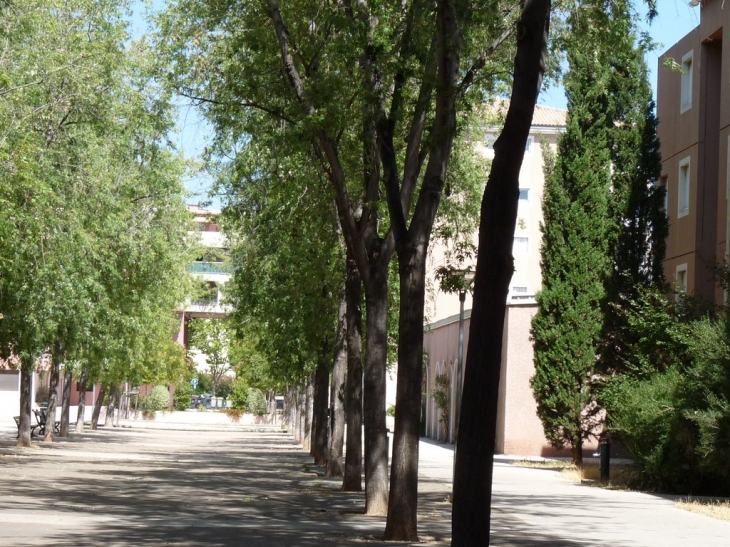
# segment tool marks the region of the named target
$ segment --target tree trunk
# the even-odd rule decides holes
[[[422,247],[408,251],[403,248],[399,254],[400,300],[398,360],[395,425],[388,514],[384,536],[384,540],[418,541],[417,525],[418,462],[421,412],[421,393],[423,370],[423,329],[425,290],[426,247]]]
[[[362,491],[362,386],[363,382],[362,355],[362,283],[356,266],[348,252],[346,287],[346,305],[347,351],[346,408],[347,430],[345,465],[345,475],[343,479],[343,491]]]
[[[85,400],[86,394],[87,372],[85,368],[82,369],[78,384],[79,386],[79,399],[77,417],[76,427],[75,431],[78,433],[83,433],[84,429]]]
[[[575,441],[572,447],[572,461],[576,466],[581,467],[583,464],[583,453],[582,438],[578,437],[577,441]]]
[[[346,326],[346,297],[343,293],[339,308],[337,334],[334,350],[332,381],[330,396],[330,417],[329,422],[330,430],[327,463],[325,477],[343,477],[343,465],[342,458],[343,454],[345,407],[345,376],[347,359]]]
[[[110,389],[106,415],[105,416],[105,420],[103,425],[106,426],[109,422],[112,427],[114,427],[114,417],[116,410],[118,406],[118,401],[120,393],[119,385],[112,383]]]
[[[50,442],[54,441],[55,432],[54,428],[56,411],[58,396],[58,388],[60,377],[60,366],[62,358],[63,347],[61,343],[57,341],[54,345],[54,350],[52,356],[52,360],[48,406],[46,412],[47,419],[44,441]]]
[[[100,413],[103,403],[104,398],[106,394],[107,386],[103,384],[101,387],[94,405],[92,416],[91,427],[92,431],[97,429]]]
[[[66,363],[64,373],[64,382],[62,396],[62,409],[60,423],[60,430],[59,437],[69,437],[70,409],[70,400],[73,378],[72,370],[71,370]]]
[[[517,29],[517,48],[512,96],[503,131],[494,146],[495,156],[481,205],[478,258],[475,277],[475,288],[465,369],[460,423],[457,439],[452,517],[452,547],[489,546],[493,463],[496,432],[505,307],[513,267],[512,246],[517,215],[519,188],[519,174],[543,73],[551,4],[550,0],[526,0]]]
[[[366,317],[367,329],[364,386],[365,472],[366,514],[382,516],[387,515],[388,495],[388,463],[385,403],[387,350],[387,297],[388,293],[387,268],[379,268],[372,273],[370,282],[366,288]]]
[[[298,438],[298,442],[306,449],[305,441],[306,421],[306,385],[300,385],[297,389],[297,416]]]
[[[312,440],[314,412],[314,374],[312,373],[307,378],[305,389],[305,406],[304,413],[305,417],[304,424],[304,433],[305,449],[313,456],[313,444]]]
[[[21,363],[20,385],[19,432],[17,443],[17,447],[31,447],[31,396],[33,365],[33,358],[22,358]]]
[[[314,465],[323,466],[327,464],[328,430],[328,401],[329,379],[329,367],[327,362],[329,351],[329,343],[325,340],[322,344],[321,353],[315,373],[313,390],[314,394],[313,401],[314,408],[313,413],[313,447]]]

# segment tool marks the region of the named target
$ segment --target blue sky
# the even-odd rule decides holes
[[[656,95],[656,82],[659,59],[662,53],[699,24],[700,7],[689,7],[687,0],[658,0],[658,15],[650,26],[643,25],[655,42],[660,44],[655,51],[649,54],[647,60],[650,71],[651,83]],[[184,100],[179,101],[180,115],[177,133],[174,140],[179,148],[184,151],[186,157],[200,159],[212,130],[200,119],[194,108],[190,107]],[[207,192],[212,181],[205,175],[192,178],[185,182],[190,194],[188,202],[197,203],[207,200]],[[565,97],[561,88],[555,88],[541,94],[539,104],[561,108],[566,108]],[[140,2],[135,7],[135,12],[132,20],[133,34],[138,35],[144,32],[145,28]],[[164,0],[153,0],[153,6],[158,9],[164,6]],[[217,199],[213,199],[210,207],[219,208],[221,202]]]

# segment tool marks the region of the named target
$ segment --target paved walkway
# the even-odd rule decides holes
[[[326,479],[290,437],[274,428],[252,427],[161,429],[158,424],[138,424],[132,428],[105,429],[27,450],[13,449],[15,431],[10,428],[0,430],[0,546],[149,546],[170,545],[189,546],[302,547],[386,545],[379,541],[385,519],[363,516],[364,494],[340,492],[338,479]],[[644,494],[612,491],[572,484],[550,470],[517,468],[504,461],[496,466],[492,545],[508,546],[559,546],[678,547],[730,545],[730,524],[676,509],[670,499]],[[425,545],[449,545],[451,505],[446,501],[450,489],[452,454],[450,448],[422,441],[419,533]]]

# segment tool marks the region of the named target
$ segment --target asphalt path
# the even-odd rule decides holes
[[[136,422],[129,427],[91,431],[54,443],[37,442],[34,449],[14,449],[14,432],[10,427],[0,431],[0,546],[243,546],[247,547],[401,545],[412,544],[380,542],[385,518],[364,516],[364,493],[342,493],[339,479],[323,478],[323,469],[311,465],[311,459],[288,434],[274,427],[178,427]],[[638,493],[614,491],[571,483],[552,470],[516,468],[508,460],[498,459],[495,472],[492,545],[510,546],[592,546],[645,547],[730,546],[730,524],[676,509],[671,498]],[[453,453],[448,446],[423,441],[420,450],[419,523],[420,545],[450,545],[450,490]]]

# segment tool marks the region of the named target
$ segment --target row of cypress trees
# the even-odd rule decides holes
[[[663,207],[665,189],[658,185],[661,163],[652,96],[644,60],[645,46],[639,42],[629,2],[605,2],[604,6],[582,9],[571,16],[566,46],[569,69],[564,79],[569,109],[566,132],[559,141],[557,156],[547,153],[541,252],[543,287],[538,297],[538,312],[532,324],[536,372],[531,382],[547,439],[555,446],[570,445],[574,462],[581,464],[583,441],[595,434],[603,416],[594,391],[601,378],[622,370],[622,350],[631,334],[621,310],[642,288],[663,285],[662,267],[668,223]]]

